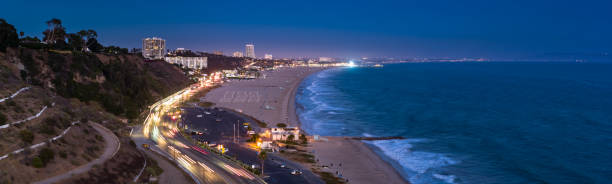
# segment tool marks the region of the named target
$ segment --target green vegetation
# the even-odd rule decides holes
[[[3,125],[7,123],[7,118],[1,111],[0,113],[0,125]]]
[[[39,38],[26,37],[19,39],[13,26],[0,19],[0,51],[5,51],[6,47],[12,47],[23,46],[17,50],[17,56],[26,68],[20,72],[20,77],[34,85],[41,85],[50,79],[56,93],[67,98],[76,98],[83,102],[96,101],[108,112],[131,119],[137,118],[141,111],[156,100],[156,96],[164,96],[188,84],[188,80],[184,78],[178,78],[171,82],[166,78],[159,78],[155,76],[166,76],[172,71],[170,67],[158,64],[159,68],[152,69],[148,67],[149,63],[141,63],[138,57],[134,57],[128,54],[128,49],[112,46],[104,47],[97,42],[97,32],[93,30],[82,30],[75,33],[67,33],[62,21],[54,18],[46,22],[47,28],[42,39],[47,44],[42,44]],[[108,59],[104,64],[100,58]],[[48,67],[51,71],[43,71]],[[33,49],[45,49],[43,50],[31,50]],[[161,75],[155,72],[163,72]]]
[[[145,170],[148,174],[154,176],[158,176],[164,172],[164,171],[160,166],[159,168],[158,162],[153,159],[149,159],[151,158],[147,157],[147,166]]]
[[[18,36],[16,30],[13,25],[9,24],[3,19],[0,18],[0,51],[5,52],[7,47],[15,47],[18,45],[19,41]]]
[[[40,168],[44,167],[44,164],[41,158],[39,157],[34,157],[31,161],[31,165],[36,168]]]
[[[327,184],[345,184],[346,182],[342,180],[342,179],[335,176],[331,173],[327,172],[323,172],[316,169],[312,169],[315,174],[319,175],[322,180]]]
[[[294,135],[290,135],[287,137],[287,141],[290,142],[294,142],[295,136]]]
[[[258,158],[261,162],[261,175],[265,174],[264,173],[264,163],[267,157],[267,152],[263,150],[261,150],[258,155],[257,158],[258,156]]]
[[[287,126],[287,125],[283,123],[279,123],[278,122],[277,127],[282,128],[286,128]]]
[[[26,143],[31,144],[34,139],[34,137],[33,133],[27,130],[23,130],[19,132],[20,137],[23,142]]]
[[[43,163],[43,165],[45,165],[50,162],[50,161],[54,159],[55,154],[53,150],[49,148],[43,148],[39,153],[38,158],[39,156]]]
[[[50,161],[54,159],[55,154],[53,150],[49,148],[42,148],[38,155],[32,158],[30,162],[33,167],[38,168],[42,168],[46,166]]]
[[[306,138],[305,134],[301,134],[299,138],[302,144],[307,144],[308,143],[307,136]]]

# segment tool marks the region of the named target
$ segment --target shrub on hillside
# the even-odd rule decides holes
[[[52,135],[56,134],[55,128],[54,127],[49,125],[50,124],[43,124],[39,130],[39,133],[47,134],[48,135]]]
[[[21,130],[19,134],[21,139],[23,142],[31,144],[34,139],[34,137],[33,133],[27,130]]]
[[[36,168],[40,168],[44,167],[44,164],[41,158],[37,157],[34,157],[31,161],[31,165]]]
[[[2,113],[0,111],[0,125],[2,125],[6,124],[7,120],[6,116]]]
[[[50,161],[54,159],[55,154],[53,150],[49,148],[44,148],[39,152],[39,156],[43,163],[43,165],[45,165],[50,162]]]

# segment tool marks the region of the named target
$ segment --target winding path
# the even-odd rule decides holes
[[[13,98],[19,94],[20,93],[26,90],[30,89],[30,87],[25,87],[18,90],[18,91],[8,97],[0,99],[0,102],[4,102],[5,100]]]
[[[71,126],[66,129],[59,135],[48,140],[49,141],[53,141],[58,139],[62,137],[69,131],[71,127],[77,123],[79,122],[77,121],[71,123]],[[21,149],[16,150],[10,153],[6,154],[2,156],[0,156],[0,160],[2,160],[8,157],[11,153],[13,154],[17,154],[23,151],[24,151],[25,148],[21,148]],[[35,144],[29,147],[30,149],[34,149],[41,146],[45,145],[47,142],[48,141],[44,141],[37,144]]]
[[[87,172],[95,165],[102,164],[106,161],[113,157],[119,150],[121,145],[119,140],[113,132],[105,127],[97,123],[92,123],[93,127],[101,134],[106,143],[105,147],[104,152],[100,157],[86,164],[67,172],[41,181],[35,182],[35,184],[47,184],[59,182],[59,181],[70,178],[75,175]]]
[[[0,126],[0,129],[8,128],[11,125],[19,124],[24,122],[32,120],[38,118],[47,108],[47,106],[44,106],[41,111],[40,111],[35,115],[29,117],[25,119],[21,120],[8,124],[7,124]]]

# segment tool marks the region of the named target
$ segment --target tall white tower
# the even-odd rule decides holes
[[[255,58],[256,57],[254,49],[254,45],[252,44],[246,44],[245,48],[246,50],[246,57],[253,58]]]

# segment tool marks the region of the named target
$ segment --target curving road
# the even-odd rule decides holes
[[[133,139],[140,139],[139,143],[148,141],[152,143],[150,148],[154,151],[159,151],[176,162],[181,167],[191,175],[197,183],[223,183],[250,184],[267,183],[252,173],[244,169],[236,163],[228,160],[216,154],[200,149],[195,145],[178,134],[179,129],[176,124],[167,114],[173,109],[177,108],[181,101],[188,98],[194,92],[202,88],[186,88],[156,103],[150,107],[150,112],[142,127],[134,130],[137,132],[132,135]]]

